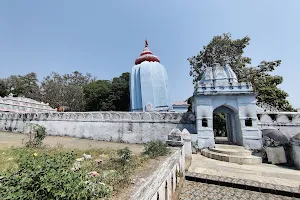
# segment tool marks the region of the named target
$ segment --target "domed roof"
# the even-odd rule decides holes
[[[231,83],[238,82],[236,74],[233,71],[229,65],[221,66],[219,65],[221,64],[216,63],[211,67],[207,67],[205,72],[200,82],[201,83],[217,82],[222,83],[226,83],[230,82]]]
[[[145,44],[145,46],[142,52],[139,57],[135,60],[135,65],[137,65],[145,61],[154,62],[160,62],[159,58],[158,57],[153,55],[151,51],[149,50],[148,46],[148,42],[146,39]]]

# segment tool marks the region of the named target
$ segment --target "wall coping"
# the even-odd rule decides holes
[[[190,114],[174,112],[170,113],[160,112],[162,113],[156,112],[60,112],[55,112],[51,113],[0,113],[0,119],[17,119],[25,121],[29,121],[33,120],[44,121],[86,121],[86,122],[90,121],[119,122],[139,122],[144,123],[142,122],[155,123],[155,122],[170,123],[193,124],[195,121],[189,119]]]
[[[148,176],[146,181],[138,180],[140,181],[136,183],[137,187],[132,189],[136,192],[130,195],[130,199],[134,199],[145,200],[151,199],[160,192],[160,189],[163,184],[168,181],[168,177],[170,176],[170,173],[173,173],[174,168],[180,172],[181,167],[179,166],[180,164],[180,159],[182,159],[181,150],[182,152],[181,148],[174,148],[174,147],[171,149],[177,149],[170,156],[166,158],[163,163],[157,167],[157,171],[156,169],[149,177]],[[178,169],[176,168],[177,163],[178,165]]]

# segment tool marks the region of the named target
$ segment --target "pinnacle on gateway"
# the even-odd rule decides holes
[[[131,111],[136,112],[141,112],[164,111],[168,111],[172,110],[172,105],[169,97],[168,88],[168,80],[167,73],[164,67],[160,62],[160,59],[156,56],[152,54],[148,47],[148,42],[149,41],[145,40],[145,46],[142,52],[139,57],[135,60],[135,64],[132,69],[131,77],[130,82],[130,99]]]

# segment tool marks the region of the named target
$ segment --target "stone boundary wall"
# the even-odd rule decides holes
[[[195,116],[190,113],[159,113],[155,112],[151,113],[147,112],[142,113],[136,112],[70,112],[60,113],[57,112],[53,113],[0,113],[0,130],[5,130],[22,133],[26,132],[26,125],[29,123],[35,123],[45,126],[48,135],[67,136],[107,141],[135,143],[143,143],[155,139],[166,139],[169,132],[174,128],[178,128],[182,131],[185,127],[192,135],[193,141],[197,138],[195,123]],[[258,118],[258,125],[259,129],[268,128],[275,128],[280,130],[292,137],[300,132],[300,112],[261,112],[257,114]]]
[[[258,127],[259,129],[272,128],[276,128],[292,137],[298,133],[300,133],[300,112],[262,112],[264,113],[259,113],[257,114],[259,122],[258,123]]]
[[[24,114],[20,113],[0,113],[0,130],[3,130],[24,133],[28,132],[28,124],[33,123],[43,125],[46,129],[47,135],[62,136],[67,136],[79,138],[85,138],[97,140],[108,141],[132,143],[143,143],[157,139],[166,140],[169,132],[174,128],[178,128],[181,130],[185,128],[192,133],[196,131],[194,123],[196,117],[191,113],[159,113],[155,112],[151,113],[125,112],[70,112],[60,113],[28,113]]]
[[[179,175],[184,175],[185,165],[185,157],[183,148],[176,148],[177,150],[170,156],[160,165],[158,166],[156,171],[152,173],[144,182],[137,183],[138,187],[134,188],[134,192],[129,199],[136,200],[170,200],[174,199],[174,193],[176,190],[177,185],[182,177]]]

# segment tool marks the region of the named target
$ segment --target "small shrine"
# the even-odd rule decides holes
[[[227,138],[230,143],[242,146],[248,149],[261,149],[262,143],[261,138],[261,133],[257,126],[258,120],[257,115],[256,96],[254,93],[251,83],[245,82],[239,83],[236,75],[229,65],[222,66],[218,64],[214,64],[213,66],[207,68],[202,78],[197,85],[194,92],[193,105],[193,109],[196,115],[197,139],[199,148],[203,148],[208,147],[213,148],[215,145],[215,139],[213,127],[213,113],[225,113],[226,119]]]

